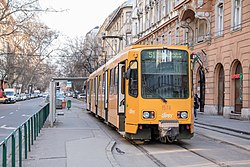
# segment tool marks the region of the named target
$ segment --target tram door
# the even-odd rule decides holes
[[[105,81],[104,86],[105,88],[104,93],[104,107],[105,117],[105,121],[108,122],[108,71],[105,71],[104,78],[104,83]]]
[[[95,87],[94,86],[95,95],[95,112],[97,116],[98,112],[98,76],[97,78],[96,76],[94,85]]]
[[[92,87],[91,89],[92,84],[92,80],[89,80],[87,83],[87,98],[88,108],[90,112],[91,110],[91,91]]]
[[[117,109],[118,107],[119,123],[119,131],[125,131],[125,80],[124,76],[125,68],[125,63],[120,63],[118,66],[118,101],[118,105]]]

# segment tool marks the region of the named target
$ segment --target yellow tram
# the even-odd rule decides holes
[[[129,139],[136,140],[150,140],[154,138],[158,139],[163,142],[172,142],[178,139],[189,139],[193,136],[194,130],[193,103],[191,54],[187,47],[183,46],[146,45],[145,45],[132,45],[117,55],[90,75],[86,83],[87,101],[87,109],[108,123],[116,127],[119,132]]]

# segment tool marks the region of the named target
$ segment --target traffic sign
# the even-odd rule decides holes
[[[66,83],[66,87],[69,88],[73,87],[72,86],[72,81],[67,81]]]

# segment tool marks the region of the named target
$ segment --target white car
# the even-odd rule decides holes
[[[4,91],[8,99],[8,103],[15,103],[16,101],[16,97],[15,90],[11,88],[8,88],[4,89]]]
[[[85,99],[86,98],[86,94],[85,93],[82,93],[78,94],[77,98],[80,99]]]

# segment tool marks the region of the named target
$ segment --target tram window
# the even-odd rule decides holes
[[[110,88],[109,91],[110,89],[110,94],[113,94],[113,69],[111,69],[110,72]]]
[[[96,96],[96,77],[94,80],[94,93]]]
[[[104,94],[105,88],[105,81],[106,83],[105,78],[105,73],[103,73],[102,80],[102,94]]]
[[[98,83],[97,88],[97,92],[99,96],[100,93],[100,89],[101,83],[100,85],[101,80],[101,76],[99,74],[98,78],[98,82],[96,83]]]
[[[118,69],[119,68],[115,67],[114,72],[114,94],[117,94],[118,87],[117,89],[118,85]]]
[[[125,94],[125,79],[124,75],[125,71],[125,66],[123,66],[122,69],[122,75],[123,73],[121,83],[122,84],[121,89],[121,93],[124,94]]]
[[[87,92],[88,96],[89,96],[91,92],[90,93],[91,89],[91,81],[90,79],[87,83]]]
[[[134,96],[132,97],[137,97],[138,95],[138,65],[137,61],[134,60],[130,62],[130,70],[131,70],[129,78],[129,95]]]

